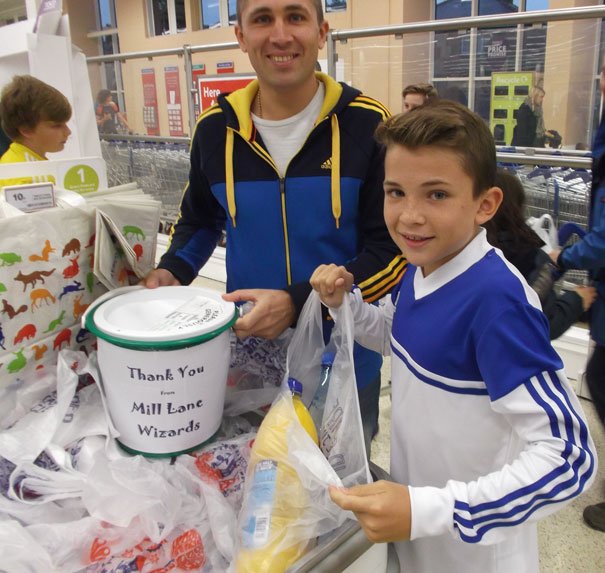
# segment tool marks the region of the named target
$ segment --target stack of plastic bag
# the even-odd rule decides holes
[[[124,453],[114,439],[119,435],[112,424],[97,384],[90,382],[101,381],[95,355],[63,349],[60,354],[56,374],[46,373],[28,383],[18,383],[0,389],[0,571],[18,573],[27,571],[116,573],[174,571],[233,572],[240,545],[241,520],[249,493],[247,475],[249,458],[256,430],[245,417],[225,417],[217,440],[193,454],[163,459],[149,459]],[[326,412],[320,434],[330,433],[330,459],[307,435],[295,416],[290,395],[280,392],[275,401],[287,401],[293,413],[287,429],[288,453],[281,461],[296,470],[308,501],[286,537],[287,543],[312,546],[316,538],[337,529],[349,516],[330,501],[326,486],[363,483],[369,479],[356,394],[352,358],[352,327],[345,319],[332,335],[338,348],[326,404]],[[313,294],[305,308],[288,349],[288,373],[303,382],[311,395],[317,384],[323,341],[320,302]],[[333,423],[338,410],[338,424]]]

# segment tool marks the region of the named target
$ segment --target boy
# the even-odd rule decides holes
[[[72,109],[66,97],[53,87],[29,75],[14,76],[12,80],[2,91],[0,102],[0,119],[3,129],[12,142],[9,148],[0,159],[0,164],[47,160],[47,154],[62,151],[71,132],[67,124],[71,117]],[[23,184],[52,180],[54,183],[53,177],[39,176],[0,180],[0,186]]]
[[[539,571],[536,521],[586,489],[594,478],[597,460],[582,410],[564,375],[562,363],[549,342],[548,324],[540,309],[537,295],[504,257],[487,243],[482,225],[494,215],[502,199],[502,191],[493,185],[496,171],[495,146],[489,130],[481,118],[460,104],[443,100],[386,121],[377,129],[377,138],[386,145],[384,215],[389,232],[411,265],[386,304],[379,308],[362,303],[356,293],[350,294],[357,342],[392,355],[392,394],[391,473],[396,483],[383,481],[346,490],[331,489],[332,500],[344,509],[354,511],[371,541],[395,541],[400,563],[406,573]],[[338,321],[338,309],[354,278],[343,267],[319,266],[310,281]]]

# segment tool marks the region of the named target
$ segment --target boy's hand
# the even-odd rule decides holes
[[[310,279],[310,284],[319,294],[320,298],[325,305],[331,308],[338,308],[342,303],[345,294],[351,290],[354,279],[353,275],[343,266],[338,266],[334,264],[328,265],[320,265],[314,272]]]
[[[372,484],[356,486],[348,489],[331,486],[329,491],[332,501],[345,510],[349,510],[354,512],[369,540],[375,543],[409,540],[411,532],[411,508],[408,487],[398,483],[381,480]]]

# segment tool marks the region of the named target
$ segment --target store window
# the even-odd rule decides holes
[[[325,11],[328,12],[345,11],[347,8],[347,4],[346,0],[325,0]]]
[[[224,26],[235,25],[237,21],[236,8],[236,0],[200,0],[201,12],[201,29],[210,29]]]
[[[515,12],[519,12],[519,0],[479,0],[478,5],[478,15],[491,15]]]
[[[185,0],[148,0],[148,10],[150,22],[150,33],[154,36],[173,34],[186,31],[185,6]]]
[[[115,11],[115,0],[97,0],[96,6],[97,10],[97,29],[102,34],[97,34],[100,52],[104,55],[116,54],[120,52]],[[103,88],[109,89],[114,95],[115,100],[122,111],[125,111],[125,101],[120,62],[106,62],[102,64],[102,76],[101,81]]]
[[[202,22],[202,28],[207,29],[215,28],[220,26],[220,13],[219,0],[201,0]]]
[[[464,101],[463,93],[468,97],[468,105],[485,119],[489,119],[491,78],[494,73],[522,71],[543,72],[546,43],[546,25],[537,25],[498,27],[487,29],[470,29],[435,33],[433,45],[433,84],[442,88],[438,91],[452,92],[458,101]],[[525,10],[542,10],[548,8],[548,0],[434,0],[433,6],[435,19],[463,18],[514,13]]]

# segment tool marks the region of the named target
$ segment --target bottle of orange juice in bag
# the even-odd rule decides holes
[[[294,468],[287,461],[288,449],[287,436],[288,428],[292,422],[290,409],[286,401],[280,400],[271,407],[260,426],[252,448],[249,463],[248,479],[252,482],[248,491],[241,530],[241,548],[236,560],[236,573],[282,573],[304,553],[307,545],[305,541],[284,548],[284,540],[289,527],[302,515],[308,503],[307,495]],[[288,384],[292,393],[294,409],[301,424],[314,441],[318,443],[317,431],[310,414],[301,399],[303,385],[293,378],[289,378]]]

